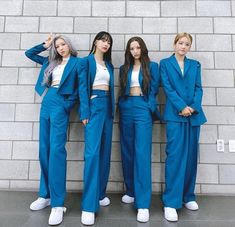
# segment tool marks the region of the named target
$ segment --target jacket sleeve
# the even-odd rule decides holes
[[[161,61],[160,64],[160,71],[163,88],[166,95],[169,100],[172,104],[177,110],[179,112],[181,112],[187,105],[184,100],[180,97],[172,86],[170,82],[167,74],[167,70],[165,65],[164,62]]]
[[[82,58],[80,62],[78,72],[78,79],[79,83],[78,88],[78,93],[80,102],[79,109],[79,114],[80,120],[89,119],[90,113],[89,106],[88,87],[88,63],[86,58]]]
[[[149,99],[148,101],[152,112],[156,111],[157,106],[158,104],[156,99],[156,95],[157,95],[159,91],[160,79],[159,73],[158,64],[152,61],[150,69],[151,80],[150,84]]]
[[[42,43],[40,44],[35,46],[27,50],[26,50],[25,54],[28,58],[37,63],[43,65],[44,61],[48,58],[46,57],[41,56],[38,54],[46,50],[48,48],[43,47],[44,43]]]
[[[200,107],[201,109],[202,96],[203,94],[201,80],[201,65],[198,61],[197,63],[197,76],[195,86],[195,91],[194,95],[193,102],[190,106],[197,112],[199,112]]]

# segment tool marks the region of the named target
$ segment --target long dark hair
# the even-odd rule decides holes
[[[104,61],[110,62],[111,64],[112,60],[111,56],[113,41],[112,37],[108,32],[102,31],[98,33],[95,37],[93,41],[91,50],[89,54],[94,54],[96,50],[95,42],[98,40],[101,40],[110,42],[110,47],[106,53],[104,53]]]
[[[56,66],[60,64],[62,62],[63,58],[57,51],[56,48],[56,41],[59,39],[63,39],[68,46],[69,47],[71,56],[77,57],[77,51],[73,44],[69,38],[63,35],[58,35],[53,39],[51,47],[49,51],[49,64],[45,70],[44,72],[43,85],[45,85],[49,86],[51,77],[50,79],[51,74]]]
[[[137,41],[140,46],[141,52],[140,60],[141,64],[141,67],[143,75],[143,88],[142,90],[145,95],[146,93],[147,95],[150,82],[151,76],[150,78],[150,74],[149,67],[150,59],[148,55],[148,50],[145,43],[142,38],[138,37],[133,37],[129,39],[126,46],[125,55],[125,61],[121,71],[120,80],[121,95],[124,95],[127,83],[128,72],[130,68],[130,67],[134,65],[134,59],[130,51],[130,46],[132,42]]]

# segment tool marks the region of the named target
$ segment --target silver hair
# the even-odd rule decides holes
[[[75,47],[73,45],[71,41],[68,37],[60,35],[58,36],[57,36],[53,39],[51,47],[49,51],[49,64],[47,67],[44,72],[44,76],[42,84],[45,85],[49,86],[50,84],[51,79],[51,75],[55,67],[61,63],[63,59],[61,55],[57,52],[55,44],[57,39],[63,39],[68,46],[70,50],[70,54],[75,57],[77,56],[77,51]]]

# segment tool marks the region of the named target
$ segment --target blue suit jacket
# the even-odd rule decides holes
[[[80,120],[89,119],[90,115],[90,99],[92,88],[96,73],[96,62],[93,54],[91,54],[86,57],[84,57],[81,61],[81,73],[80,78],[79,93],[81,102],[80,103]],[[114,69],[112,64],[108,62],[104,62],[109,72],[110,78],[110,85],[109,83],[111,96],[112,105],[111,103],[112,109],[112,116],[114,116],[115,101],[114,94],[114,75],[113,73]]]
[[[160,77],[158,68],[158,64],[155,62],[150,62],[149,67],[151,77],[150,86],[148,90],[148,92],[144,97],[149,107],[152,114],[153,120],[160,120],[161,118],[160,113],[158,109],[158,103],[156,99],[156,95],[158,94],[160,81]],[[130,92],[131,75],[132,73],[133,67],[132,64],[128,72],[127,84],[125,90],[125,96],[128,96]],[[140,84],[142,91],[143,89],[143,76],[142,69],[140,69],[139,76],[139,84]],[[123,66],[121,66],[119,75],[120,77],[122,76],[122,72]]]
[[[163,86],[166,97],[166,104],[164,113],[163,118],[166,121],[187,122],[189,118],[191,125],[196,126],[200,125],[206,122],[206,118],[203,112],[201,104],[203,92],[201,82],[201,66],[199,62],[185,57],[184,62],[184,75],[182,75],[180,68],[176,59],[174,55],[170,57],[160,61],[160,72]],[[178,114],[187,106],[192,107],[196,112],[189,117],[182,117]]]
[[[79,80],[78,75],[80,75],[79,71],[80,67],[79,68],[79,63],[81,59],[77,58],[78,57],[71,56],[68,62],[65,67],[61,80],[58,90],[58,93],[62,95],[66,95],[67,98],[71,100],[79,98],[78,97],[78,82]],[[38,54],[47,49],[43,47],[43,43],[38,45],[31,48],[25,52],[26,56],[35,62],[41,65],[42,65],[37,82],[35,86],[36,93],[37,92],[41,96],[47,87],[47,86],[42,84],[44,75],[44,72],[46,68],[49,64],[48,57],[43,57]]]

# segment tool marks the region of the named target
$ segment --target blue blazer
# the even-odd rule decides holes
[[[201,104],[203,92],[201,82],[201,66],[199,62],[195,60],[189,59],[185,57],[184,62],[184,74],[183,76],[179,66],[174,54],[170,57],[160,61],[160,71],[163,87],[166,97],[166,104],[164,113],[163,118],[166,121],[186,122],[190,121],[191,125],[198,126],[206,122],[206,118],[203,112]],[[178,114],[187,106],[191,107],[196,111],[189,117],[183,117]]]
[[[79,68],[79,63],[81,59],[77,58],[78,57],[71,56],[66,66],[65,67],[61,80],[58,90],[58,94],[65,95],[67,99],[72,100],[74,100],[78,98],[78,85],[79,77],[78,79],[79,72],[80,66]],[[28,58],[37,63],[41,65],[42,65],[37,82],[35,86],[35,89],[37,93],[41,96],[47,87],[47,86],[42,84],[45,70],[49,64],[49,62],[48,57],[43,57],[38,54],[46,50],[42,43],[31,48],[25,52],[25,54]]]
[[[96,73],[96,62],[94,56],[94,54],[91,54],[86,57],[84,57],[81,61],[81,68],[80,83],[79,87],[80,103],[80,119],[82,120],[91,118],[90,117],[90,100],[92,88],[94,81]],[[108,62],[104,62],[109,72],[110,78],[110,82],[109,86],[110,86],[111,99],[112,105],[111,103],[112,109],[112,118],[114,115],[115,104],[114,91],[114,72],[113,74],[114,69],[112,64]]]
[[[160,82],[160,77],[158,68],[158,64],[155,62],[150,62],[149,67],[151,78],[150,82],[150,86],[146,95],[144,95],[144,98],[148,104],[150,110],[152,114],[153,120],[160,120],[161,118],[160,113],[158,109],[158,105],[159,105],[156,99],[156,95],[158,94]],[[133,66],[132,64],[128,72],[127,79],[127,83],[124,96],[126,96],[126,97],[130,94],[130,90],[131,76],[133,68]],[[143,76],[142,69],[140,69],[139,76],[139,83],[142,89],[143,89]],[[119,78],[120,77],[121,79],[122,74],[123,64],[120,68]]]

